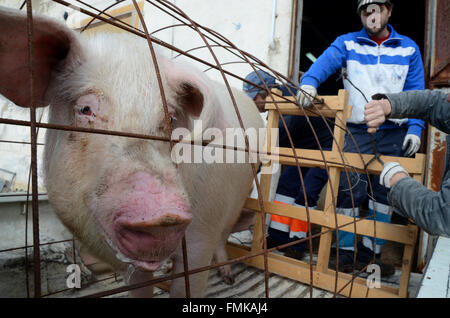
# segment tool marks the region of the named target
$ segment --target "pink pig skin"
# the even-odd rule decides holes
[[[134,191],[124,196],[112,186],[105,195],[106,198],[120,198],[113,201],[117,208],[114,213],[113,229],[114,239],[123,254],[139,261],[152,262],[156,266],[168,256],[176,247],[186,228],[193,218],[189,211],[186,199],[177,194],[177,190],[164,185],[148,173],[138,172],[133,174],[122,182]],[[158,254],[149,254],[148,250],[159,250]]]
[[[231,230],[235,224],[250,192],[253,180],[252,167],[247,163],[173,163],[169,143],[156,140],[52,129],[47,129],[43,165],[49,201],[60,219],[92,256],[107,263],[117,271],[132,273],[125,276],[128,283],[138,283],[152,278],[152,273],[164,259],[173,258],[173,274],[209,266],[215,254],[217,262],[224,262],[227,258],[225,246]],[[132,34],[97,34],[89,38],[81,37],[63,24],[48,18],[33,14],[34,89],[32,93],[30,87],[28,35],[26,13],[0,7],[0,93],[20,107],[49,106],[49,123],[60,125],[113,131],[150,136],[167,137],[165,111],[152,57],[146,40]],[[263,128],[264,124],[256,106],[246,94],[237,89],[228,90],[224,84],[213,81],[192,65],[167,58],[156,53],[172,128],[183,128],[195,133],[194,122],[200,120],[204,129],[213,128],[224,131],[228,128],[241,128],[234,105],[239,109],[244,128]],[[201,297],[206,287],[209,271],[203,271],[189,276],[190,297]],[[181,277],[171,281],[171,297],[185,297],[185,278]],[[134,296],[151,296],[151,286],[133,291]],[[187,260],[185,265],[181,244],[182,236],[186,238]]]

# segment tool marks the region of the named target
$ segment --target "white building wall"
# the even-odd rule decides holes
[[[30,153],[31,149],[30,144],[21,144],[0,142],[0,168],[10,172],[0,171],[0,178],[10,181],[13,175],[8,172],[16,173],[15,182],[12,184],[11,191],[26,191],[28,182],[31,157]],[[23,142],[30,142],[30,127],[0,124],[0,140],[6,141]],[[13,103],[7,100],[0,95],[0,117],[9,119],[30,121],[30,113],[28,109],[15,106]],[[63,14],[68,9],[56,4],[49,0],[32,0],[33,11],[51,16],[59,20],[63,20]],[[23,1],[13,0],[0,0],[0,6],[19,9]],[[36,117],[37,121],[47,122],[47,118],[48,110],[46,108],[37,110]],[[39,174],[38,176],[40,191],[45,191],[43,184],[43,171],[39,168]],[[45,134],[45,129],[40,129],[38,133],[38,143],[44,144]],[[38,162],[40,167],[42,162],[43,149],[43,145],[38,145]],[[24,7],[23,11],[27,10]]]
[[[172,2],[188,15],[194,21],[221,34],[233,43],[238,48],[249,53],[282,74],[287,75],[289,60],[289,50],[291,23],[292,0],[172,0]],[[0,168],[16,173],[15,181],[12,190],[19,191],[26,190],[30,163],[30,144],[16,144],[0,142]],[[194,48],[205,44],[199,35],[187,27],[175,27],[153,34],[158,38],[183,50]],[[166,26],[180,22],[146,2],[144,12],[146,24],[151,32]],[[62,20],[65,11],[76,14],[73,10],[49,0],[33,0],[33,11]],[[29,127],[0,124],[0,140],[30,142],[30,131]],[[29,110],[16,106],[0,96],[0,117],[21,120],[30,120]],[[244,78],[252,69],[248,64],[235,64],[223,65],[224,69]],[[243,60],[221,48],[214,47],[213,50],[221,64]],[[195,56],[211,63],[216,64],[207,48],[190,52]],[[0,0],[0,5],[19,9],[23,1],[11,0]],[[92,0],[87,3],[103,9],[114,1],[110,0]],[[224,81],[219,71],[213,69],[206,72],[210,77],[220,81]],[[227,75],[230,85],[242,89],[242,81]],[[42,109],[37,113],[37,118],[46,123],[47,117],[47,109]],[[39,169],[39,184],[42,192],[44,190],[42,169]],[[39,131],[38,143],[44,143],[45,128]],[[0,171],[0,178],[8,180],[12,178],[11,174]],[[42,163],[42,146],[38,145],[38,162]],[[194,62],[202,70],[208,70],[208,66]],[[194,61],[180,56],[181,60]],[[273,11],[274,4],[276,4],[275,15]],[[167,53],[172,56],[177,55],[172,52]],[[133,3],[129,0],[126,4]]]
[[[226,0],[188,0],[173,0],[172,2],[197,23],[218,32],[232,42],[238,48],[251,54],[279,72],[286,75],[288,71],[290,34],[292,7],[292,0]],[[181,49],[186,50],[205,45],[203,39],[188,27],[177,27],[156,33],[156,37]],[[145,9],[145,20],[151,32],[168,25],[180,23],[146,2]],[[222,66],[224,69],[242,77],[254,70],[247,64],[230,64]],[[221,63],[244,61],[221,48],[213,47],[214,52]],[[206,48],[190,52],[190,53],[215,65],[216,64],[209,50]],[[219,71],[210,70],[206,73],[211,77],[222,81],[222,77]],[[231,77],[230,82],[232,86],[242,88],[242,82]],[[273,39],[273,45],[271,45],[273,21],[275,33]],[[209,66],[199,65],[200,69],[207,70]],[[274,3],[276,4],[274,16],[273,11]],[[213,45],[212,41],[208,42]]]

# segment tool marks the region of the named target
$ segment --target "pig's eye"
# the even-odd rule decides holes
[[[82,106],[79,111],[80,111],[80,113],[84,115],[91,116],[93,114],[91,108],[88,106]]]

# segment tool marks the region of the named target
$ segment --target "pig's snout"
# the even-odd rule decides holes
[[[183,235],[184,231],[191,221],[191,217],[168,214],[158,219],[149,221],[141,221],[131,222],[127,220],[118,220],[116,223],[116,230],[122,243],[126,246],[128,251],[138,256],[140,255],[145,256],[150,249],[163,247],[166,245],[171,245],[171,242],[177,242],[179,238]]]
[[[181,226],[185,225],[186,227],[190,222],[192,218],[188,215],[179,215],[169,213],[156,220],[138,222],[132,223],[128,222],[124,222],[124,226],[132,230],[136,231],[149,233],[153,232],[153,229],[160,227],[160,228]]]
[[[192,218],[188,215],[172,214],[167,214],[155,219],[144,221],[124,219],[117,219],[115,223],[115,228],[117,243],[121,251],[126,255],[138,261],[145,263],[144,269],[151,270],[155,270],[161,262],[171,254],[177,246]]]
[[[131,190],[123,196],[119,206],[116,210],[113,222],[114,240],[117,246],[122,253],[136,262],[142,269],[153,270],[176,249],[187,227],[192,219],[187,202],[174,185],[165,185],[146,173],[139,173],[129,177],[126,181],[129,185]]]

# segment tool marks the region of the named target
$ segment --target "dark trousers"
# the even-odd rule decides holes
[[[320,192],[328,179],[326,171],[319,168],[308,168],[302,167],[301,170],[306,190],[302,187],[298,170],[296,166],[288,166],[280,176],[277,193],[288,197],[295,198],[295,203],[305,206],[305,190],[309,206],[315,206],[319,197]],[[334,126],[334,122],[328,122],[328,126],[321,117],[308,117],[316,135],[315,136],[306,118],[302,116],[285,116],[285,120],[293,141],[295,148],[312,149],[319,149],[317,138],[323,150],[330,150],[334,138],[332,134]],[[279,143],[280,147],[290,147],[289,139],[280,119],[279,125],[280,131]]]

